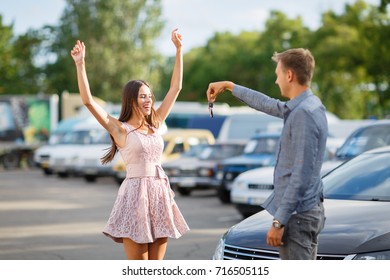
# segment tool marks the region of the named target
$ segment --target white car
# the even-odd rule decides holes
[[[248,217],[264,209],[259,205],[263,204],[272,192],[274,188],[273,182],[274,166],[269,167],[262,167],[254,169],[241,173],[233,182],[230,195],[231,201],[235,205],[237,209],[244,218]],[[326,174],[329,170],[323,166],[321,173],[322,176]],[[326,164],[328,160],[323,163]]]
[[[231,194],[230,192],[231,201],[243,217],[248,217],[253,214],[264,209],[260,206],[267,199],[274,189],[273,180],[274,166],[268,167],[262,167],[243,172],[235,178],[232,185]]]
[[[101,163],[101,159],[106,153],[111,146],[111,140],[109,134],[105,130],[101,130],[98,136],[92,139],[92,143],[88,145],[83,145],[78,151],[77,159],[75,159],[75,173],[80,176],[84,177],[87,182],[95,182],[97,178],[102,177],[114,177],[114,173],[112,168],[115,161],[114,159],[111,163],[103,164]],[[115,157],[120,157],[118,152]]]
[[[78,175],[78,169],[81,156],[85,154],[84,151],[92,153],[89,146],[93,146],[94,139],[98,139],[105,131],[101,125],[92,117],[88,117],[83,122],[74,126],[71,131],[65,133],[61,140],[61,141],[51,153],[48,163],[48,168],[54,173],[61,177],[66,177],[70,175]],[[108,143],[105,147],[109,147]],[[95,155],[99,153],[95,153]]]

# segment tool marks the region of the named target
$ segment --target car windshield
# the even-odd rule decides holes
[[[91,139],[90,135],[91,131],[72,131],[65,133],[63,137],[60,139],[59,144],[87,144],[91,143]]]
[[[384,146],[390,145],[390,125],[377,125],[365,128],[359,130],[350,137],[346,141],[342,146],[337,152],[337,157],[342,159],[346,159],[354,157],[366,151],[376,148]]]
[[[247,144],[245,147],[244,152],[246,154],[275,154],[277,146],[278,146],[279,138],[260,138],[256,139],[251,139]]]
[[[199,158],[203,160],[213,160],[224,159],[226,158],[235,156],[242,153],[243,149],[243,145],[234,145],[214,144],[216,145],[211,145],[203,149],[202,153],[200,153]]]
[[[367,200],[390,201],[390,153],[370,153],[356,157],[337,168],[332,172],[323,178],[324,188],[324,193],[326,198],[356,200]]]
[[[108,145],[112,143],[111,141],[110,134],[105,130],[97,130],[92,133],[91,134],[91,143],[94,144],[108,144]]]
[[[202,144],[198,144],[200,145],[191,146],[189,150],[188,151],[183,153],[182,156],[183,157],[199,157],[199,156],[203,151],[205,149],[206,145]]]

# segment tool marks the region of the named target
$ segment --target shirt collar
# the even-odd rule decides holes
[[[310,96],[314,95],[312,94],[314,93],[310,90],[312,89],[307,89],[299,95],[292,99],[286,102],[285,105],[290,111],[292,111],[304,100]]]

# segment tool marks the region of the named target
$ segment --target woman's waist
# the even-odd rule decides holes
[[[162,168],[160,163],[131,163],[126,165],[126,178],[141,177],[156,177],[165,178],[167,177],[163,169]]]

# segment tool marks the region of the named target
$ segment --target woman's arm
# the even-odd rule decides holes
[[[77,74],[78,85],[80,93],[81,98],[83,103],[93,115],[102,126],[113,136],[116,142],[120,147],[123,142],[125,133],[125,129],[119,121],[108,114],[94,99],[91,93],[90,89],[87,75],[86,71],[85,60],[86,48],[84,43],[78,40],[75,45],[71,52],[71,55],[75,62]]]
[[[170,87],[161,105],[156,111],[162,122],[166,119],[170,112],[182,88],[183,72],[183,64],[182,41],[182,36],[177,32],[178,28],[172,31],[171,39],[176,48],[176,55],[174,67],[171,79]]]

